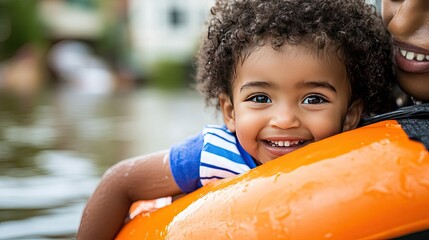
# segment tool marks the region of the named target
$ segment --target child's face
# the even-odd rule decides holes
[[[351,91],[345,68],[337,57],[318,58],[306,48],[298,46],[284,46],[281,51],[276,51],[268,46],[264,46],[250,55],[237,70],[237,76],[233,85],[233,104],[230,103],[229,98],[225,96],[220,98],[221,106],[227,127],[236,134],[241,144],[246,151],[259,162],[264,163],[308,144],[356,127],[362,110],[360,103],[351,104]]]
[[[400,86],[409,94],[420,100],[429,101],[429,0],[382,0],[382,11],[384,22],[388,29],[392,34],[398,47],[395,57],[397,68],[397,75]]]

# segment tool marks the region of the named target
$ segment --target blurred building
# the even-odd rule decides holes
[[[40,14],[46,28],[47,36],[53,42],[68,39],[80,40],[94,45],[97,49],[122,76],[132,73],[138,75],[142,78],[158,78],[157,82],[162,82],[159,72],[165,72],[165,68],[170,69],[185,68],[198,45],[198,41],[203,29],[203,24],[214,0],[117,0],[113,1],[93,0],[40,0]],[[167,81],[172,82],[171,78],[167,77]]]
[[[215,2],[211,0],[130,0],[129,8],[132,45],[133,51],[133,58],[137,61],[141,63],[144,69],[150,69],[152,64],[163,58],[176,60],[180,61],[192,55],[197,47],[199,38],[202,32],[204,22],[209,12],[209,8]]]
[[[39,0],[39,12],[41,19],[44,24],[48,38],[55,39],[66,39],[70,38],[75,39],[96,39],[102,33],[103,25],[101,16],[94,1],[58,0]]]
[[[381,0],[366,0],[367,3],[374,5],[379,12],[381,12]]]
[[[0,86],[15,83],[22,82],[18,87],[32,85],[25,83],[30,76],[20,74],[20,69],[25,68],[31,64],[36,68],[43,51],[50,51],[54,45],[63,41],[69,41],[74,47],[80,42],[86,47],[80,48],[63,48],[67,49],[87,49],[85,56],[89,56],[88,60],[75,62],[84,69],[90,71],[89,78],[100,78],[93,73],[101,69],[113,79],[111,84],[113,89],[129,89],[138,81],[151,83],[158,86],[172,88],[186,86],[191,81],[192,71],[190,61],[199,44],[199,39],[204,29],[204,22],[208,15],[210,7],[214,4],[214,0],[58,0],[0,0],[0,62],[0,75],[7,75],[9,79],[23,79],[22,81],[14,80],[0,82]],[[44,77],[33,73],[35,86],[40,84]],[[75,76],[70,79],[83,80],[82,76],[75,74],[76,70],[75,65],[70,65]],[[369,4],[374,4],[380,12],[380,0],[366,0]],[[57,73],[52,79],[58,78],[61,74]],[[17,69],[12,71],[6,71],[1,69]],[[105,89],[109,89],[107,82]],[[56,56],[65,56],[58,53]],[[44,44],[35,44],[40,42]]]
[[[48,67],[56,80],[67,88],[71,88],[81,92],[90,93],[106,93],[125,90],[130,88],[137,77],[132,73],[128,49],[128,31],[127,12],[128,0],[103,1],[99,0],[39,0],[39,14],[46,32],[45,36],[49,44],[47,59]]]

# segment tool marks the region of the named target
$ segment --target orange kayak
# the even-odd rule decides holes
[[[145,239],[297,239],[388,239],[429,230],[429,152],[421,142],[411,140],[397,121],[384,121],[343,133],[312,144],[256,168],[235,178],[225,179],[203,187],[167,206],[153,212],[138,215],[123,228],[116,238],[120,240]]]

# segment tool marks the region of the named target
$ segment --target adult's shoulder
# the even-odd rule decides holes
[[[360,125],[363,126],[386,120],[397,120],[398,122],[409,137],[411,139],[421,142],[429,151],[429,103],[421,103],[423,104],[418,104],[399,108],[393,111],[365,118],[361,121]]]
[[[424,119],[428,120],[429,118],[429,103],[423,103],[421,104],[402,107],[392,111],[385,113],[365,118],[361,120],[360,126],[363,126],[371,124],[385,120],[390,120],[413,119]]]

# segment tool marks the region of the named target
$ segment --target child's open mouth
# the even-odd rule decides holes
[[[300,140],[284,140],[280,141],[268,140],[263,140],[266,149],[272,154],[276,156],[281,156],[296,150],[310,143],[310,141]]]
[[[300,140],[290,141],[275,141],[265,140],[265,142],[269,145],[273,147],[290,147],[302,144],[305,141]]]

